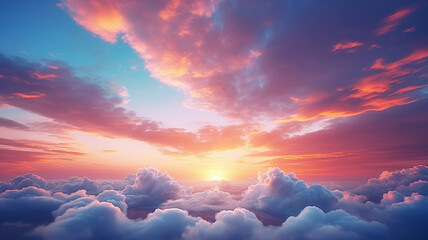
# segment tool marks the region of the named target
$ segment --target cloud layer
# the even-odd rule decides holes
[[[193,193],[166,174],[152,168],[140,169],[134,177],[129,177],[116,185],[116,189],[98,191],[88,195],[85,186],[91,185],[91,180],[83,181],[79,190],[71,194],[61,192],[60,186],[67,191],[65,181],[46,180],[38,176],[30,174],[20,176],[2,184],[2,193],[0,193],[0,216],[1,237],[15,239],[181,239],[185,240],[196,239],[267,239],[272,240],[291,239],[421,239],[428,233],[424,225],[428,219],[427,205],[428,199],[425,185],[428,167],[424,166],[415,167],[394,172],[384,172],[377,178],[370,179],[366,184],[354,190],[337,190],[331,191],[320,185],[308,185],[291,173],[287,174],[277,168],[270,169],[265,173],[259,173],[258,182],[248,187],[238,200],[231,198],[231,194],[215,189]],[[148,214],[139,219],[130,219],[127,212],[133,210],[147,210]],[[383,196],[379,201],[371,201],[374,192]],[[212,213],[216,217],[208,217],[207,213]]]

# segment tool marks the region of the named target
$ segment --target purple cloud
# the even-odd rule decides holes
[[[0,237],[15,239],[130,239],[198,239],[202,240],[217,239],[264,239],[268,240],[291,239],[417,239],[428,234],[424,224],[428,221],[427,199],[418,184],[424,183],[426,166],[415,167],[394,172],[384,172],[379,179],[371,179],[362,189],[372,186],[368,194],[378,190],[383,195],[378,204],[368,200],[369,194],[366,196],[339,190],[332,192],[319,185],[308,186],[293,174],[286,174],[278,169],[271,169],[266,173],[259,173],[259,183],[250,186],[243,194],[243,199],[239,201],[233,200],[230,194],[216,189],[193,193],[176,182],[169,176],[154,169],[140,169],[134,178],[132,174],[124,181],[128,184],[123,191],[106,190],[96,195],[88,195],[84,189],[71,194],[50,191],[32,186],[22,188],[18,190],[7,190],[0,195]],[[62,186],[63,182],[55,184],[53,180],[45,180],[35,175],[28,174],[9,181],[19,187],[33,184],[48,188]],[[128,203],[137,204],[130,207],[155,210],[142,219],[131,220],[127,214]],[[259,211],[278,216],[283,220],[274,226],[260,218]],[[209,221],[193,216],[183,209],[198,212],[209,211],[218,213]],[[155,204],[166,209],[155,209]],[[407,193],[398,192],[405,188]],[[384,191],[391,188],[396,190]]]
[[[27,126],[13,120],[1,117],[0,118],[0,127],[4,127],[9,128],[21,130],[27,130],[28,128]]]
[[[130,208],[146,210],[153,210],[159,207],[164,202],[171,199],[177,199],[186,194],[190,193],[191,190],[181,185],[166,173],[163,173],[156,169],[152,168],[146,168],[137,170],[136,178],[134,184],[126,186],[122,192],[126,197],[126,202]]]
[[[323,186],[317,184],[309,186],[303,181],[298,179],[294,173],[286,174],[278,168],[271,168],[265,173],[259,173],[258,179],[258,183],[250,186],[244,193],[243,198],[240,202],[240,205],[251,210],[259,210],[282,219],[286,219],[290,216],[296,216],[307,206],[316,206],[325,211],[332,210],[337,201],[336,196],[330,191]]]
[[[45,116],[58,122],[57,127],[66,124],[75,127],[72,129],[96,133],[108,137],[121,137],[134,139],[154,144],[163,147],[169,147],[176,149],[170,154],[191,154],[207,152],[217,150],[232,149],[244,144],[243,136],[248,126],[238,125],[219,127],[207,125],[194,132],[189,132],[183,129],[173,128],[163,128],[161,123],[137,116],[134,112],[128,111],[121,106],[123,98],[111,89],[90,82],[76,76],[70,67],[62,63],[57,63],[58,68],[53,69],[38,63],[32,63],[20,58],[8,58],[0,53],[0,73],[3,86],[0,90],[0,102],[6,104]]]
[[[428,167],[421,165],[414,167],[393,172],[385,171],[377,178],[373,178],[368,180],[367,184],[361,186],[353,192],[357,194],[366,196],[368,200],[375,202],[379,202],[384,194],[390,191],[396,191],[409,196],[413,193],[417,193],[425,195],[428,195]]]

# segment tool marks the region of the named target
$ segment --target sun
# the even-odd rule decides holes
[[[213,176],[211,180],[214,181],[221,181],[221,177],[220,179],[219,177],[215,175],[216,176]]]

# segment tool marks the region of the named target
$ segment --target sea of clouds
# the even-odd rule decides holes
[[[394,172],[384,172],[377,178],[369,179],[366,184],[352,190],[330,190],[319,184],[309,185],[292,173],[287,173],[277,168],[270,168],[267,172],[258,174],[257,180],[251,182],[240,194],[236,193],[237,186],[232,182],[224,182],[213,188],[196,192],[175,180],[167,174],[153,168],[139,169],[136,174],[129,174],[123,181],[100,181],[74,177],[67,180],[48,180],[33,174],[26,174],[4,182],[0,182],[0,239],[8,240],[31,239],[61,240],[82,239],[157,239],[198,239],[202,240],[215,239],[255,239],[268,240],[291,239],[424,239],[428,233],[428,166],[416,166]]]

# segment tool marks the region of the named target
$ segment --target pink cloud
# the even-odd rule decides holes
[[[330,178],[333,170],[337,179],[357,179],[374,174],[388,166],[392,168],[396,166],[403,167],[416,164],[423,164],[426,159],[428,129],[423,125],[428,118],[427,114],[421,112],[428,100],[424,99],[407,105],[378,112],[373,112],[342,119],[328,120],[327,125],[314,131],[301,135],[293,134],[308,127],[308,122],[287,122],[282,124],[270,131],[259,132],[251,135],[249,141],[249,146],[256,150],[249,156],[258,157],[262,166],[280,166],[302,175],[317,179]],[[381,108],[402,103],[403,99],[391,100],[367,101],[371,108]]]
[[[378,36],[385,34],[392,31],[400,24],[402,20],[415,10],[415,9],[411,7],[409,8],[402,9],[389,16],[382,21],[382,26],[375,31],[375,35]]]
[[[31,94],[15,93],[13,94],[21,98],[40,98],[44,96],[45,94],[38,92],[31,92]]]
[[[315,28],[314,19],[301,17],[312,13],[306,7],[296,8],[296,15],[291,14],[286,3],[278,1],[266,6],[256,2],[208,1],[159,1],[155,3],[143,1],[94,1],[68,0],[64,3],[74,20],[93,33],[112,43],[119,37],[135,49],[143,59],[152,76],[165,83],[182,89],[189,97],[187,104],[217,111],[227,116],[244,120],[251,120],[261,116],[284,121],[296,120],[307,121],[311,119],[359,115],[367,111],[381,111],[386,107],[373,107],[378,101],[370,105],[365,101],[359,100],[341,101],[354,90],[358,96],[358,89],[353,90],[349,88],[365,77],[361,57],[343,59],[339,54],[329,54],[325,51],[353,50],[365,45],[362,41],[340,41],[331,48],[331,41],[324,41],[312,36],[316,34],[334,39],[344,39],[343,32],[349,33],[351,26],[354,31],[367,31],[368,27],[357,20],[352,20],[352,26],[341,24],[341,19],[317,18],[317,24],[325,27]],[[389,26],[380,32],[390,31],[406,16],[412,12],[414,8],[405,8],[387,18],[384,23]],[[390,53],[372,42],[373,48],[361,54],[370,54],[370,51],[381,51],[386,60]],[[326,10],[321,12],[327,16],[337,12],[351,11],[353,7]],[[349,87],[341,94],[334,93],[335,89]],[[411,102],[411,99],[397,102],[397,106]],[[296,99],[319,99],[311,103]],[[356,7],[365,8],[365,6],[355,3]],[[117,23],[109,26],[103,22]],[[289,22],[283,22],[284,19],[294,19]]]
[[[21,59],[8,59],[1,56],[0,61],[2,65],[0,69],[5,76],[3,83],[5,87],[0,90],[0,102],[6,104],[30,111],[52,119],[57,123],[56,127],[64,126],[66,131],[80,130],[94,133],[109,137],[125,137],[147,142],[163,147],[170,147],[174,151],[164,151],[173,154],[194,154],[235,148],[244,144],[242,137],[250,126],[238,125],[219,127],[207,125],[194,132],[189,132],[183,129],[173,128],[163,128],[160,123],[140,117],[120,106],[124,102],[120,95],[125,95],[125,89],[120,88],[116,89],[119,93],[105,89],[98,85],[89,83],[80,78],[74,76],[73,72],[66,66],[53,70],[49,68],[43,69],[37,64],[27,62]],[[42,76],[49,75],[50,82],[31,74],[34,70]],[[51,71],[55,71],[55,77],[51,76]]]
[[[0,127],[4,127],[8,128],[24,130],[28,130],[29,128],[25,125],[13,120],[1,117],[0,118]]]
[[[413,32],[417,29],[415,27],[411,27],[406,29],[402,32],[410,33],[408,32]]]
[[[12,166],[18,163],[23,163],[30,164],[34,163],[66,161],[74,161],[87,154],[77,149],[73,144],[67,143],[61,143],[37,140],[23,140],[0,138],[0,162],[3,166],[7,166],[1,174],[10,174],[8,171],[14,172],[18,170],[13,168]],[[23,171],[26,167],[18,166],[19,170]]]
[[[57,78],[58,76],[54,74],[42,74],[38,72],[34,72],[36,73],[33,73],[33,76],[38,79],[48,79]]]
[[[258,37],[254,35],[255,31],[260,31],[266,26],[266,22],[260,23],[252,30],[240,27],[240,23],[228,20],[224,24],[213,21],[212,14],[222,1],[159,1],[155,4],[142,1],[137,1],[118,4],[111,2],[105,4],[95,1],[80,1],[73,0],[65,2],[76,21],[92,32],[109,41],[113,41],[118,33],[123,33],[123,39],[131,45],[145,60],[147,69],[151,72],[152,76],[167,84],[179,87],[187,92],[192,99],[191,103],[208,108],[217,108],[226,105],[230,98],[236,96],[236,89],[230,85],[230,79],[244,70],[262,56],[261,50],[253,46]],[[110,30],[103,27],[96,19],[100,16],[115,19],[117,14],[124,23],[120,29]],[[223,99],[219,102],[219,97]]]
[[[331,51],[333,52],[339,50],[348,50],[365,45],[361,42],[355,41],[342,41],[334,45]]]
[[[119,11],[116,9],[126,4],[113,1],[96,2],[90,1],[66,1],[63,3],[73,16],[74,20],[83,26],[90,31],[95,33],[105,40],[112,43],[116,42],[116,35],[123,31],[126,27],[126,23]],[[80,4],[80,7],[79,7],[75,4]],[[82,17],[87,16],[89,17]]]
[[[396,106],[406,105],[420,99],[410,97],[411,92],[422,87],[411,87],[407,86],[408,82],[403,81],[402,79],[419,73],[421,65],[428,56],[428,51],[425,49],[420,49],[400,59],[390,63],[385,63],[383,59],[377,59],[372,65],[368,75],[359,79],[349,87],[337,89],[335,93],[326,93],[322,95],[316,94],[322,97],[313,102],[302,101],[293,97],[293,101],[298,104],[297,110],[297,114],[284,118],[278,120],[278,122],[306,121],[325,118],[353,116],[361,114],[370,111],[381,111]],[[316,96],[309,96],[308,100]]]

